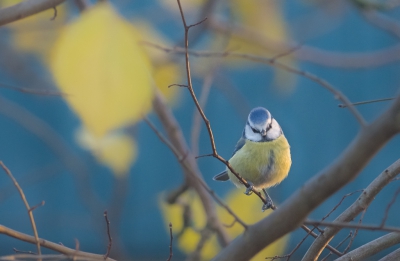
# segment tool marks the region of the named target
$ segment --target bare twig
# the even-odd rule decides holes
[[[72,249],[59,244],[58,244],[39,238],[39,241],[41,246],[55,251],[65,255],[70,256],[84,257],[90,259],[100,260],[104,260],[104,256],[102,255],[95,254],[81,251],[77,251],[76,249]],[[17,239],[23,241],[34,244],[36,244],[37,241],[36,241],[35,237],[30,236],[25,234],[11,229],[4,226],[0,225],[0,234],[3,234]],[[115,261],[112,259],[107,257],[107,261]]]
[[[49,9],[54,8],[58,5],[64,2],[66,0],[28,0],[6,8],[0,9],[0,26],[16,21],[35,14],[43,11]]]
[[[56,19],[57,15],[57,10],[56,6],[53,6],[54,13],[53,17],[49,20],[54,21]]]
[[[396,98],[384,98],[382,99],[378,99],[365,101],[353,103],[351,104],[354,106],[366,104],[378,102],[387,101],[395,99]],[[348,106],[344,104],[339,104],[338,107],[342,108],[346,108]]]
[[[352,237],[352,233],[353,234],[351,230],[348,235],[336,246],[337,249],[346,241],[351,237]],[[328,255],[326,255],[323,259],[322,257],[321,261],[325,261],[334,253],[330,252],[329,251]]]
[[[333,227],[344,228],[354,228],[366,230],[377,231],[400,232],[400,228],[396,227],[383,226],[383,227],[375,225],[369,225],[355,224],[344,222],[330,222],[314,220],[307,220],[303,222],[308,225]]]
[[[216,195],[214,191],[209,188],[205,182],[196,175],[192,175],[202,186],[214,199],[218,204],[222,207],[240,224],[246,229],[247,225],[230,209],[228,205],[227,205]],[[144,119],[146,122],[155,133],[162,142],[167,145],[169,149],[173,152],[176,158],[180,158],[180,155],[178,151],[171,142],[168,141],[157,129],[151,122],[150,120],[145,117]],[[184,160],[181,165],[187,170],[189,171],[190,169],[186,162]]]
[[[112,239],[110,231],[110,222],[108,218],[108,214],[107,211],[108,210],[104,211],[104,215],[106,223],[108,239],[109,243],[108,241],[107,251],[105,255],[104,254],[104,259],[105,261],[108,257],[110,253],[112,245]]]
[[[397,198],[400,193],[400,188],[398,188],[394,194],[391,200],[387,206],[384,213],[384,217],[383,218],[380,226],[383,227],[385,224],[388,217],[388,216],[390,209],[395,202]]]
[[[0,161],[0,165],[8,176],[10,177],[18,191],[23,202],[24,203],[27,210],[35,238],[36,242],[37,250],[38,255],[41,255],[41,251],[40,246],[38,234],[35,221],[34,220],[33,214],[22,189],[19,185],[17,181],[12,174],[10,170],[6,167],[2,161]]]
[[[37,253],[30,251],[22,251],[15,248],[13,248],[13,251],[16,253],[28,254],[33,255],[37,255]]]
[[[164,51],[179,53],[189,53],[194,56],[203,57],[228,57],[226,56],[237,58],[244,59],[260,63],[264,63],[304,77],[318,84],[333,94],[335,98],[339,100],[348,107],[350,111],[362,127],[366,127],[366,123],[364,119],[361,115],[354,107],[345,95],[328,82],[317,76],[306,71],[301,70],[279,62],[270,58],[262,57],[254,55],[244,53],[232,52],[221,52],[199,51],[194,51],[186,49],[178,48],[170,48],[159,45],[154,43],[144,42],[145,44]]]
[[[43,96],[67,96],[67,94],[54,90],[45,90],[29,88],[19,87],[4,83],[0,83],[0,88],[4,88],[13,90],[18,91],[22,93],[26,93],[31,94]]]
[[[193,118],[191,132],[191,146],[193,155],[198,155],[199,151],[199,138],[201,130],[201,124],[202,120],[200,115],[197,110],[196,108],[193,114]],[[215,68],[214,68],[205,76],[199,101],[201,107],[204,108],[206,104],[212,84],[215,70]]]
[[[173,254],[173,250],[172,246],[173,240],[172,225],[172,223],[169,223],[169,227],[170,239],[169,252],[169,256],[167,260],[168,261],[170,261],[172,258]]]
[[[370,184],[354,202],[351,206],[346,209],[341,215],[334,220],[334,222],[349,222],[353,220],[356,216],[367,208],[375,197],[386,185],[390,183],[393,178],[397,176],[400,172],[400,159],[399,159],[386,169],[373,180]],[[322,251],[325,245],[331,241],[334,236],[341,230],[341,227],[327,227],[321,235],[314,241],[303,258],[303,260],[313,260],[318,258]]]
[[[183,84],[174,84],[176,83],[168,85],[168,88],[175,86],[179,87],[183,87],[188,88],[188,86]]]
[[[185,155],[184,160],[180,161],[184,173],[189,185],[195,189],[200,198],[208,220],[213,229],[216,231],[219,241],[224,246],[226,246],[230,240],[222,224],[218,218],[212,198],[217,198],[215,194],[210,190],[206,189],[208,188],[202,178],[196,162],[188,147],[180,127],[172,113],[172,112],[164,102],[160,94],[156,92],[153,102],[154,110],[163,126],[171,143],[179,154],[176,154],[178,159],[184,158],[180,155]],[[201,182],[197,181],[201,180]]]
[[[395,261],[400,260],[400,248],[397,249],[386,256],[380,259],[379,261]]]
[[[400,233],[396,233],[394,232],[385,235],[370,242],[348,253],[337,259],[335,260],[338,261],[358,261],[365,260],[383,250],[400,243]]]

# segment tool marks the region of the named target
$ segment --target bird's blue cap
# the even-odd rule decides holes
[[[249,121],[256,125],[265,123],[271,116],[270,112],[266,109],[262,107],[257,107],[252,110],[249,115]]]

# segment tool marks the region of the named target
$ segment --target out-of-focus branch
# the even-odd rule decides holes
[[[274,212],[264,219],[248,228],[243,234],[238,237],[228,246],[219,253],[213,260],[217,261],[226,260],[248,260],[265,247],[272,243],[279,238],[299,227],[307,216],[317,207],[337,191],[356,177],[359,173],[378,151],[394,136],[400,131],[400,95],[393,103],[391,107],[365,128],[360,131],[353,141],[338,158],[328,167],[316,175],[298,190]]]
[[[193,56],[202,57],[231,57],[243,59],[265,64],[279,68],[288,72],[296,74],[305,77],[321,86],[333,94],[335,98],[343,102],[359,123],[364,128],[366,124],[364,119],[362,116],[352,104],[345,95],[329,83],[323,79],[311,73],[290,66],[285,64],[278,61],[273,58],[262,57],[255,55],[245,53],[231,52],[228,51],[224,52],[200,51],[187,50],[187,48],[170,48],[156,44],[148,42],[142,42],[145,44],[164,51],[166,52],[181,53],[188,55],[189,53]],[[226,162],[216,154],[215,146],[212,145],[213,151],[213,156],[222,162],[226,164]],[[210,137],[212,137],[212,133],[210,133],[209,126],[206,127],[209,131]],[[247,187],[246,182],[241,180],[243,184]],[[230,168],[230,169],[236,176],[235,171]],[[230,167],[227,165],[228,169]],[[239,180],[241,179],[237,176]],[[256,194],[258,193],[252,191]]]
[[[335,260],[336,261],[360,261],[365,260],[369,257],[378,253],[383,250],[400,243],[400,233],[394,232],[393,232],[376,239],[350,252]]]
[[[303,222],[305,223],[304,224],[316,226],[325,226],[329,227],[346,228],[353,228],[367,230],[376,231],[380,231],[395,232],[400,233],[400,228],[396,227],[383,226],[377,225],[366,225],[358,223],[359,224],[355,224],[344,222],[330,222],[314,220],[307,220]]]
[[[202,178],[195,159],[192,154],[191,154],[178,123],[170,110],[163,100],[160,94],[156,92],[153,102],[153,108],[165,130],[169,139],[169,140],[182,158],[180,160],[185,176],[188,181],[190,186],[194,188],[200,198],[207,217],[207,220],[211,227],[217,234],[219,240],[223,246],[226,246],[230,240],[224,229],[222,224],[218,219],[214,203],[208,191],[201,184],[200,180],[204,182]]]
[[[73,249],[39,238],[40,245],[43,247],[50,249],[68,256],[75,257],[73,256],[80,257],[85,257],[92,260],[101,260],[116,261],[113,259],[109,258],[105,259],[103,255],[101,255],[85,252],[79,250]],[[15,238],[19,240],[34,244],[36,243],[36,239],[34,237],[24,234],[1,225],[0,226],[0,234],[4,234],[11,237]]]
[[[315,47],[306,45],[302,45],[300,49],[293,53],[294,57],[300,60],[306,61],[325,66],[333,67],[354,69],[359,68],[367,68],[380,66],[400,60],[400,45],[397,44],[387,48],[368,52],[341,52],[325,50]],[[253,31],[248,28],[238,26],[219,21],[211,16],[208,22],[208,27],[213,30],[220,33],[233,35],[240,38],[247,39],[251,39],[253,44],[257,44],[261,47],[278,53],[282,53],[295,47],[299,43],[291,42],[290,43],[264,38],[266,37],[260,35],[257,31]],[[389,26],[386,21],[385,26],[391,28],[386,28],[388,31],[393,30],[399,30],[392,24]]]
[[[393,178],[397,176],[400,172],[400,159],[396,161],[379,175],[370,184],[350,207],[349,207],[338,217],[333,222],[349,222],[354,219],[357,215],[367,208],[375,197],[386,185],[390,183]],[[329,243],[332,239],[341,229],[341,227],[327,227],[324,231],[313,243],[310,247],[305,255],[304,254],[303,260],[316,260],[323,250],[325,245]]]
[[[0,26],[16,21],[35,14],[43,11],[49,9],[54,8],[58,5],[64,2],[66,0],[28,0],[6,8],[0,9]]]
[[[395,261],[400,260],[400,248],[398,248],[398,249],[392,252],[386,256],[380,259],[379,261]]]

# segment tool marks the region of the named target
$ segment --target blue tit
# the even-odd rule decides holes
[[[250,112],[244,129],[241,137],[236,146],[232,156],[229,160],[230,166],[250,184],[245,193],[246,195],[250,195],[253,187],[257,191],[263,191],[266,197],[267,202],[262,209],[265,210],[274,206],[272,200],[265,189],[278,184],[287,177],[291,166],[291,157],[289,144],[282,131],[281,127],[268,110],[262,107],[257,107]],[[230,179],[237,187],[244,186],[230,170],[228,169],[215,176],[213,179],[219,181],[226,181]]]

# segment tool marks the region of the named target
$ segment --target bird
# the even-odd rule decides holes
[[[266,191],[267,188],[277,185],[287,177],[292,163],[291,159],[290,146],[280,126],[268,110],[262,107],[256,107],[250,111],[241,137],[237,143],[231,157],[228,161],[233,170],[246,180],[250,186],[246,189],[245,194],[250,195],[253,189],[258,192],[263,191],[266,198],[266,202],[262,208],[263,211],[275,207],[271,198]],[[230,180],[238,187],[245,186],[228,168],[212,178],[217,181],[225,181]]]

